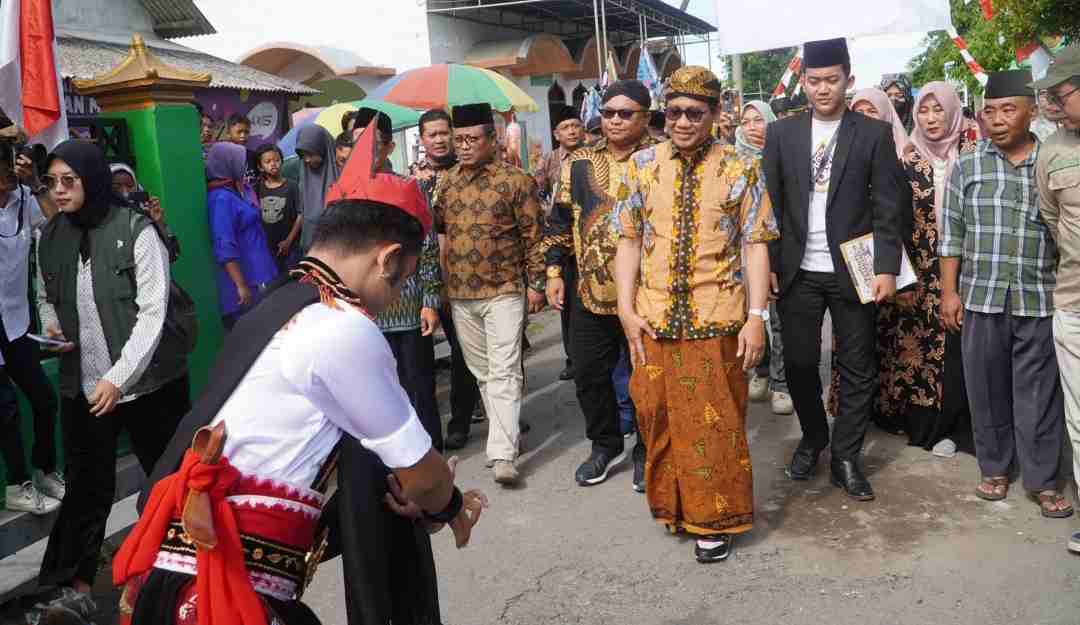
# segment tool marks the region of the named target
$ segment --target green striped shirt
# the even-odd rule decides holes
[[[959,257],[961,261],[960,290],[966,310],[985,313],[1002,313],[1008,297],[1012,315],[1028,317],[1047,317],[1052,315],[1057,249],[1046,224],[1040,215],[1035,170],[1041,143],[1036,139],[1035,148],[1027,159],[1015,166],[989,141],[982,141],[973,153],[961,156],[948,181],[943,204],[943,235],[940,246],[940,257]]]

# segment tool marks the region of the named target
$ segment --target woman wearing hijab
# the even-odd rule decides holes
[[[765,354],[750,382],[749,397],[755,401],[762,401],[769,397],[773,413],[779,415],[791,415],[794,410],[788,390],[783,362],[783,345],[781,337],[782,325],[774,303],[770,303],[771,336],[766,334],[767,346]],[[765,145],[767,126],[778,119],[770,105],[762,101],[750,101],[744,105],[735,135],[737,148],[760,157]]]
[[[75,140],[61,143],[47,159],[45,183],[60,213],[43,227],[39,247],[39,266],[43,287],[38,309],[46,335],[61,341],[59,375],[62,425],[66,444],[67,492],[49,539],[40,574],[40,585],[59,587],[57,602],[86,618],[96,609],[89,595],[96,574],[107,521],[115,495],[115,462],[120,429],[126,429],[133,449],[144,471],[149,474],[189,406],[186,350],[178,346],[172,333],[164,329],[170,282],[168,253],[150,219],[115,201],[111,188],[112,174],[102,151],[92,143]]]
[[[206,166],[208,185],[207,203],[210,233],[215,260],[218,264],[217,281],[222,320],[226,330],[231,330],[239,317],[254,305],[257,294],[265,289],[278,275],[278,269],[269,250],[262,225],[261,209],[254,191],[244,180],[247,168],[247,154],[244,146],[228,143],[216,143],[209,151]]]
[[[146,194],[145,199],[140,200],[136,194],[145,193],[143,186],[138,182],[134,170],[125,163],[113,163],[109,165],[112,173],[112,191],[115,198],[150,217],[160,227],[165,238],[167,249],[169,253],[170,263],[175,261],[179,256],[180,252],[179,242],[175,235],[170,231],[165,223],[165,213],[157,197]]]
[[[340,171],[335,158],[335,141],[328,131],[320,126],[314,124],[301,129],[297,135],[296,154],[302,161],[299,186],[303,224],[301,236],[301,251],[305,252],[309,249],[319,222],[325,210],[326,196],[332,184],[337,181]]]
[[[975,145],[966,136],[962,102],[953,87],[944,82],[932,82],[923,87],[915,104],[915,128],[901,162],[912,193],[913,228],[907,245],[919,280],[912,291],[899,294],[894,304],[884,308],[878,328],[892,328],[888,334],[880,333],[878,349],[881,360],[881,390],[876,402],[879,419],[907,432],[910,445],[923,447],[938,456],[952,457],[958,449],[974,454],[961,359],[959,334],[947,332],[939,315],[941,295],[938,243],[941,232],[942,201],[945,185],[960,154],[973,150]]]
[[[914,127],[913,114],[913,86],[910,78],[904,74],[886,74],[880,83],[880,90],[888,96],[892,103],[906,132],[911,133]]]
[[[902,158],[909,139],[908,134],[902,121],[888,95],[882,90],[874,88],[857,91],[851,102],[850,108],[854,111],[884,122],[892,127],[898,158]]]

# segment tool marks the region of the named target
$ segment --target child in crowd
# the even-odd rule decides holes
[[[259,172],[259,179],[256,188],[260,203],[263,227],[266,234],[267,243],[280,271],[284,272],[293,262],[302,225],[302,218],[299,214],[298,188],[282,175],[283,154],[275,144],[264,144],[256,153],[255,158]]]
[[[346,131],[339,134],[336,139],[335,144],[335,160],[339,170],[344,168],[353,150],[354,146],[351,133]]]

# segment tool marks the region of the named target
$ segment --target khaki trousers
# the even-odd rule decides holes
[[[476,379],[489,421],[486,453],[489,460],[517,460],[520,431],[520,413],[524,380],[522,368],[522,336],[526,313],[525,294],[506,294],[483,300],[452,300],[451,308],[461,347],[466,363]]]
[[[1058,310],[1054,314],[1053,330],[1064,400],[1066,426],[1072,444],[1073,456],[1073,478],[1080,485],[1080,313]]]

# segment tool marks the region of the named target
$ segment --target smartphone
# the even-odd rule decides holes
[[[63,348],[74,344],[70,341],[61,340],[50,338],[45,336],[29,333],[25,335],[32,340],[42,345],[47,348],[56,349]]]
[[[134,206],[142,207],[149,203],[150,197],[146,191],[133,191],[128,196],[128,201]]]

